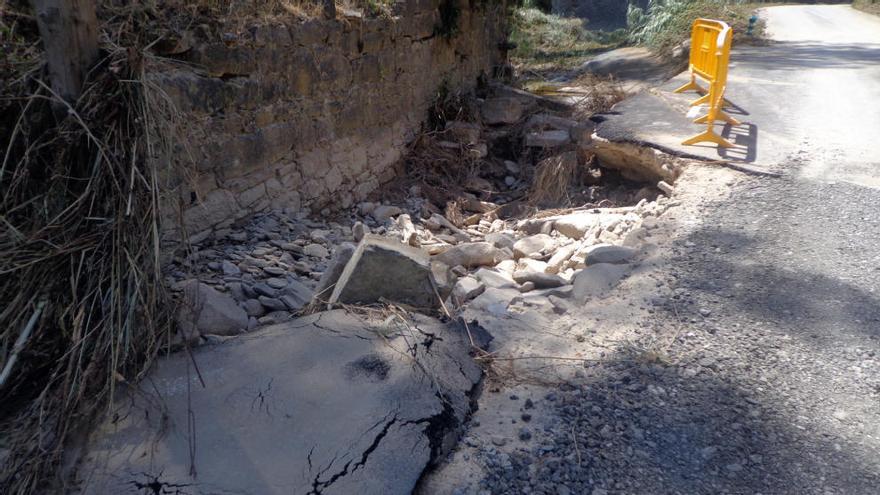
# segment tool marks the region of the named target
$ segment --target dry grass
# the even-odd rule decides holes
[[[4,54],[11,54],[0,109],[3,155],[0,177],[0,369],[0,394],[5,398],[0,405],[0,486],[9,494],[59,491],[58,470],[66,448],[110,402],[119,387],[137,381],[161,348],[170,346],[169,306],[164,293],[159,261],[159,185],[161,174],[151,159],[167,153],[171,145],[163,138],[174,134],[163,128],[172,110],[159,92],[142,82],[146,61],[137,12],[117,17],[112,27],[104,25],[103,58],[92,72],[79,101],[68,103],[58,98],[41,75],[33,19],[4,10],[1,18],[4,33],[19,33],[3,39]]]

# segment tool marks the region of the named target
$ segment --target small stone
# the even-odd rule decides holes
[[[263,268],[263,271],[268,275],[275,277],[282,276],[286,273],[284,269],[274,266],[268,266]]]
[[[272,297],[260,296],[259,301],[267,310],[272,311],[286,311],[287,307],[280,299]]]
[[[492,125],[501,124],[515,124],[521,119],[523,112],[523,107],[522,103],[519,99],[511,97],[498,97],[485,100],[481,108],[482,121],[486,124]]]
[[[632,248],[623,246],[618,246],[607,244],[599,244],[587,248],[586,252],[585,261],[588,266],[591,265],[606,263],[611,264],[626,264],[635,256],[636,250]]]
[[[536,285],[535,282],[531,281],[526,281],[519,286],[518,290],[522,293],[526,293],[532,291],[536,289]]]
[[[532,434],[530,430],[528,428],[524,427],[520,429],[519,434],[519,439],[522,441],[528,441],[532,438]]]
[[[274,297],[278,290],[271,288],[268,284],[264,283],[259,283],[253,286],[253,291],[255,294],[262,295],[268,297]]]
[[[516,183],[516,179],[514,177],[510,176],[506,176],[504,180],[505,184],[509,187],[511,187]]]
[[[531,398],[527,398],[524,403],[524,408],[527,409],[531,409],[534,407],[534,403]]]
[[[503,437],[497,436],[493,436],[491,440],[492,444],[499,447],[502,447],[507,444],[507,439]]]
[[[570,142],[570,132],[563,130],[549,130],[551,131],[535,132],[527,134],[524,141],[525,146],[529,147],[548,148],[552,148],[562,146]]]
[[[504,252],[492,245],[486,242],[475,242],[457,245],[434,257],[437,260],[449,266],[456,266],[461,265],[469,268],[481,266],[493,266],[507,257]]]
[[[528,413],[522,413],[521,416],[522,421],[527,422],[531,421],[532,417],[532,415]]]
[[[327,258],[330,254],[328,250],[322,245],[312,243],[314,244],[309,244],[304,247],[304,254],[316,258]]]
[[[286,280],[281,278],[273,278],[266,279],[266,284],[275,289],[281,289],[287,286],[288,284]]]
[[[241,271],[238,266],[227,260],[224,260],[221,265],[224,275],[231,276],[240,275]]]
[[[371,215],[375,220],[381,224],[383,224],[390,220],[393,217],[398,215],[402,213],[402,211],[399,207],[388,205],[382,205],[375,208],[371,213]]]
[[[519,400],[519,397],[517,395],[513,394],[512,394],[509,396],[510,400],[515,400],[513,401]]]
[[[701,308],[699,311],[700,315],[704,317],[709,317],[711,314],[711,310],[705,308]]]
[[[456,300],[462,303],[470,300],[478,296],[484,292],[487,287],[474,278],[472,277],[468,276],[459,279],[456,283],[453,289],[453,295],[455,296]]]
[[[526,237],[516,242],[513,247],[514,258],[517,259],[552,250],[556,245],[556,240],[546,234],[537,234],[532,236]]]
[[[513,278],[517,283],[524,284],[531,282],[536,289],[546,289],[560,287],[568,283],[558,275],[530,270],[520,270],[513,273]]]
[[[369,231],[368,229],[362,222],[358,221],[352,227],[352,232],[353,238],[355,242],[360,242]]]
[[[265,310],[262,304],[258,300],[254,299],[250,299],[244,302],[244,308],[248,316],[255,317],[259,317],[265,314]]]

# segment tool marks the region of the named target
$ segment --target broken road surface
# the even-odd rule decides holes
[[[83,493],[105,494],[176,493],[198,494],[231,493],[268,494],[411,493],[426,466],[449,449],[471,407],[470,400],[482,372],[469,356],[468,336],[456,328],[417,314],[412,320],[396,319],[383,320],[337,310],[304,317],[195,351],[192,358],[181,352],[161,360],[137,390],[119,403],[108,421],[95,433],[80,473]]]

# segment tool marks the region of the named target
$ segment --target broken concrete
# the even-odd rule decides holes
[[[336,310],[309,316],[265,329],[221,344],[197,348],[191,356],[181,352],[158,361],[141,387],[119,400],[90,440],[78,475],[82,494],[160,493],[215,494],[219,493],[302,494],[411,493],[426,467],[450,450],[467,415],[482,371],[469,357],[469,336],[461,329],[418,314],[397,326]],[[485,335],[472,325],[471,333],[480,345],[486,345]]]
[[[392,240],[368,234],[356,248],[337,282],[328,300],[330,304],[338,303],[351,304],[370,304],[385,300],[422,308],[432,308],[440,304],[434,289],[436,285],[431,270],[429,256],[426,252]]]

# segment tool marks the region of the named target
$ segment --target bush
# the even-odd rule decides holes
[[[646,45],[659,50],[663,50],[688,39],[693,20],[700,17],[723,20],[733,27],[735,35],[742,35],[746,32],[749,18],[757,2],[747,2],[743,0],[651,0],[646,11],[631,5],[628,14],[629,41],[633,43]]]

